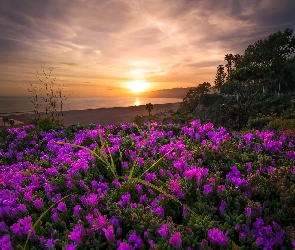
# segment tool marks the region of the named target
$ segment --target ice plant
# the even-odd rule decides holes
[[[220,230],[218,228],[208,229],[208,235],[209,241],[213,244],[224,247],[226,245],[227,241],[227,231],[225,234]]]
[[[174,232],[176,233],[172,234],[169,240],[169,243],[172,245],[177,249],[181,249],[181,236],[180,232]]]

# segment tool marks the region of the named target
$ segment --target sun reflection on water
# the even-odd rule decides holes
[[[136,99],[134,103],[135,106],[139,106],[140,104],[139,98],[137,96]]]

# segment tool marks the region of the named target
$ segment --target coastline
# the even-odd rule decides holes
[[[108,108],[104,108],[81,110],[72,110],[63,112],[63,121],[65,126],[73,125],[79,123],[86,125],[93,123],[98,124],[105,126],[112,124],[117,124],[127,122],[133,122],[136,116],[144,116],[148,115],[148,111],[145,109],[145,105],[139,105],[141,106],[118,107]],[[168,113],[175,112],[179,107],[180,103],[167,103],[165,104],[154,104],[154,107],[151,113],[152,116],[156,115],[164,118]],[[29,122],[29,120],[34,118],[34,114],[19,114],[15,115],[11,115],[10,118],[15,120],[15,125],[20,125]],[[3,126],[2,118],[0,118],[0,126]]]

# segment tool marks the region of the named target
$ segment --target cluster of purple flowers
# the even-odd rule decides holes
[[[68,139],[69,132],[65,128],[58,131],[38,132],[33,125],[10,129],[0,139],[0,249],[12,249],[19,245],[23,245],[29,236],[28,246],[50,249],[63,247],[67,250],[82,249],[84,245],[108,245],[110,249],[153,249],[169,247],[176,249],[197,249],[207,244],[213,247],[229,248],[233,245],[254,244],[259,248],[266,249],[295,245],[295,241],[286,231],[291,225],[283,224],[287,219],[276,222],[268,215],[273,207],[279,206],[278,211],[285,209],[284,204],[269,205],[267,201],[259,203],[252,193],[261,191],[250,186],[260,177],[265,179],[274,178],[283,161],[287,183],[284,191],[288,196],[295,186],[295,135],[277,135],[272,132],[257,132],[231,136],[224,127],[215,129],[212,123],[202,124],[197,120],[178,129],[172,124],[165,125],[154,123],[149,128],[138,130],[128,123],[118,126],[111,125],[105,128],[98,126],[88,129],[78,130]],[[239,235],[238,242],[232,230],[224,226],[229,220],[233,224],[239,221],[235,228]],[[127,182],[132,170],[133,177],[142,176],[142,183]],[[33,225],[44,212],[44,217],[34,229]],[[113,162],[115,167],[112,173],[109,169]],[[71,143],[86,147],[77,147],[66,143]],[[205,239],[200,239],[199,235],[206,235]],[[158,191],[165,190],[166,194]]]

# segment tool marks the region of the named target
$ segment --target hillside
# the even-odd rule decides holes
[[[165,89],[148,92],[136,93],[136,96],[140,97],[151,98],[184,98],[189,90],[191,88],[174,88],[170,89]]]

